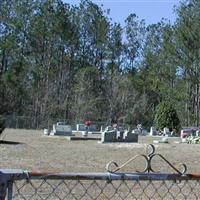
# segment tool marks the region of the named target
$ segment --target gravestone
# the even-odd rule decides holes
[[[150,136],[157,135],[157,131],[156,131],[155,127],[151,127],[150,130]]]
[[[118,142],[122,142],[124,138],[124,132],[119,130],[116,131],[116,137],[118,138],[116,138]]]
[[[107,126],[104,131],[104,132],[113,131],[114,130],[112,126]]]
[[[102,143],[107,142],[116,142],[117,140],[117,134],[115,130],[111,130],[113,131],[106,131],[102,132],[101,137],[101,141]]]
[[[86,128],[85,124],[77,124],[77,131],[86,131]]]
[[[101,142],[103,143],[110,142],[138,142],[138,134],[136,133],[132,133],[128,131],[122,131],[124,132],[117,130],[112,130],[110,131],[106,131],[102,132],[101,138]]]
[[[137,127],[137,129],[141,132],[143,128],[142,129],[142,124],[138,124]]]
[[[94,132],[97,131],[97,126],[95,124],[91,124],[88,128],[88,129],[90,132]]]
[[[128,132],[126,138],[125,136],[124,142],[138,142],[138,134],[134,134],[130,132]]]
[[[142,135],[144,136],[148,135],[148,131],[145,129],[142,130]]]
[[[199,137],[200,135],[200,130],[197,130],[196,132],[196,136]]]
[[[104,129],[102,125],[100,128],[100,132],[102,133]]]
[[[74,135],[72,133],[72,129],[70,125],[66,125],[65,123],[58,122],[60,123],[54,124],[53,125],[53,132],[52,130],[51,135],[66,136],[70,136]]]
[[[171,134],[169,130],[169,128],[165,127],[163,131],[163,134],[166,135],[170,135]]]
[[[44,135],[49,135],[49,133],[48,129],[44,129],[44,133],[43,131]]]
[[[132,130],[132,133],[135,134],[140,134],[141,133],[140,130],[136,129]]]
[[[85,124],[77,124],[76,126],[76,130],[82,132],[82,131],[86,131],[86,129],[87,127]],[[88,130],[87,131],[91,132],[93,132],[97,131],[97,126],[95,124],[91,124],[89,127],[88,125]]]

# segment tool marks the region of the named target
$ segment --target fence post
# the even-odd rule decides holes
[[[6,196],[7,196],[7,200],[12,200],[12,188],[13,184],[10,173],[8,172],[5,171],[7,170],[1,170],[0,168],[0,200],[6,200]]]
[[[7,200],[12,200],[13,188],[13,182],[9,181],[8,184],[7,196]]]
[[[7,179],[4,175],[3,173],[3,176],[0,172],[0,200],[5,200],[6,195],[7,191],[7,185],[8,187],[7,183],[8,185],[7,180]]]
[[[6,194],[7,196],[7,200],[12,200],[12,191],[13,183],[9,181],[10,182],[3,183],[2,181],[0,184],[1,184],[0,187],[0,200],[6,200]],[[0,177],[1,179],[1,175]]]

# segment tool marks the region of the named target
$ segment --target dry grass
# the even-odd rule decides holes
[[[0,144],[1,159],[0,162],[0,168],[15,168],[33,171],[68,172],[105,172],[105,165],[112,160],[120,164],[121,164],[137,154],[145,154],[145,146],[151,143],[156,138],[148,137],[139,137],[139,143],[132,143],[126,144],[119,143],[101,144],[94,140],[90,141],[69,141],[62,137],[58,138],[42,137],[43,131],[6,129],[4,134],[5,134],[4,140],[11,141],[20,142],[22,143],[17,145],[9,144]],[[196,144],[177,144],[173,142],[178,138],[170,139],[169,144],[156,144],[156,152],[165,156],[172,164],[185,163],[188,167],[188,173],[196,173],[200,172],[199,166],[200,160],[200,145]],[[163,172],[174,172],[158,158],[153,161],[153,166]],[[135,172],[135,167],[141,169],[143,166],[143,160],[138,159],[125,168],[124,171],[129,172]]]

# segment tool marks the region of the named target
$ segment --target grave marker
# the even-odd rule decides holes
[[[138,134],[136,133],[132,133],[128,131],[122,131],[124,132],[117,130],[112,129],[114,130],[110,131],[106,131],[102,132],[101,141],[102,143],[111,142],[138,142]]]
[[[58,124],[53,124],[53,130],[51,134],[52,135],[59,135],[66,136],[70,136],[74,135],[72,133],[72,129],[70,125],[65,125],[64,123],[60,122],[56,123]]]
[[[155,127],[151,127],[150,130],[150,136],[157,135],[157,131],[156,131]]]

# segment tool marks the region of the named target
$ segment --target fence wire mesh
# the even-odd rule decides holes
[[[158,200],[159,199],[178,199],[182,200],[183,199],[194,200],[200,199],[200,174],[186,174],[187,167],[185,164],[181,164],[183,171],[181,171],[169,162],[165,157],[160,154],[155,153],[155,148],[153,145],[149,145],[147,149],[147,155],[136,155],[121,165],[119,165],[115,162],[111,161],[106,166],[107,173],[47,173],[25,172],[22,170],[0,170],[0,200],[5,200],[6,195],[8,200],[115,200],[152,199]],[[145,159],[145,167],[141,172],[133,173],[119,173],[120,169],[132,162],[134,162],[139,156]],[[159,157],[172,169],[177,173],[155,173],[151,163],[153,158]]]
[[[58,181],[42,180],[38,181],[35,180],[28,183],[23,181],[17,181],[14,183],[13,198],[15,200],[28,199],[41,200],[45,199],[52,200],[62,200],[66,199],[73,200],[111,200],[120,200],[143,199],[200,199],[199,192],[199,181],[183,181],[179,182],[169,181],[122,181],[117,180],[109,183],[104,181],[96,180],[56,180]]]
[[[144,199],[181,199],[200,199],[200,184],[199,177],[197,178],[185,175],[183,176],[171,174],[127,174],[94,174],[79,174],[73,175],[67,174],[61,176],[56,174],[49,176],[34,176],[26,178],[15,176],[16,178],[12,179],[12,190],[8,191],[12,200],[121,200]]]

